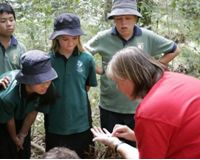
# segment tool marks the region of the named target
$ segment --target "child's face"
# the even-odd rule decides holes
[[[48,88],[49,88],[49,87],[51,83],[51,81],[48,81],[43,83],[31,85],[26,85],[26,90],[28,93],[29,94],[36,93],[42,95],[46,93]]]
[[[133,29],[137,21],[137,16],[131,15],[127,15],[123,16],[114,16],[114,22],[117,29],[117,30],[121,36],[125,39],[129,38],[131,37],[133,33]]]
[[[65,35],[61,35],[63,36],[59,36],[58,39],[60,46],[60,50],[63,52],[68,53],[72,53],[74,49],[78,44],[78,36],[73,36]]]
[[[11,36],[13,33],[15,29],[15,20],[13,15],[11,14],[5,13],[5,12],[1,14],[0,15],[0,35],[7,36]]]

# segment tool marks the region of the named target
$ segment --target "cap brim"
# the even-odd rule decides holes
[[[79,36],[84,35],[84,32],[80,29],[63,29],[65,30],[54,31],[49,38],[51,40],[55,39],[57,36],[64,35],[75,36]]]
[[[30,84],[34,85],[35,84],[39,84],[49,81],[56,79],[58,76],[56,72],[52,67],[48,72],[46,72],[34,75],[24,75],[21,71],[16,75],[16,79],[18,83],[25,84]]]
[[[140,18],[142,18],[142,16],[137,10],[129,9],[123,9],[125,8],[121,9],[122,8],[118,9],[114,9],[113,12],[112,10],[110,14],[108,14],[107,19],[113,19],[114,16],[118,16],[129,15],[134,15]]]

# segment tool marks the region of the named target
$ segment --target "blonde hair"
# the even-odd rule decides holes
[[[54,53],[58,52],[59,48],[60,50],[60,45],[58,39],[58,37],[56,37],[56,38],[52,40],[51,51],[56,52]],[[80,35],[79,37],[78,35],[78,42],[77,47],[80,52],[86,51],[85,50],[85,49],[82,44],[81,39]]]
[[[139,97],[143,98],[146,94],[160,77],[163,74],[164,70],[164,66],[160,63],[151,57],[147,54],[144,53],[144,51],[136,47],[128,47],[126,48],[121,50],[116,53],[113,57],[109,63],[107,67],[106,73],[108,77],[114,80],[118,79],[125,80],[127,79],[132,81],[134,83],[135,87],[134,92],[133,94],[134,98]]]

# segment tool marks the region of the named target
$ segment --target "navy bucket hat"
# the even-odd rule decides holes
[[[109,19],[113,19],[114,16],[131,15],[134,15],[141,18],[143,16],[138,12],[137,5],[137,1],[135,0],[113,0],[112,6],[111,13],[108,14],[107,18]]]
[[[54,39],[58,36],[62,35],[79,36],[84,34],[84,32],[82,31],[80,22],[79,17],[71,13],[63,13],[59,15],[59,16],[55,18],[54,25],[54,30],[50,37],[48,38],[52,40]]]
[[[53,79],[57,78],[57,74],[55,70],[52,68],[51,63],[50,57],[44,52],[39,50],[32,50],[22,54],[21,58],[21,62],[22,68],[16,76],[16,79],[18,83],[27,84],[33,84],[31,85],[43,83],[47,81],[53,80]]]

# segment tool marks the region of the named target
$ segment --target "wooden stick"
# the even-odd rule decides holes
[[[42,153],[46,152],[45,151],[44,147],[41,146],[33,142],[31,142],[31,146],[37,149]]]

